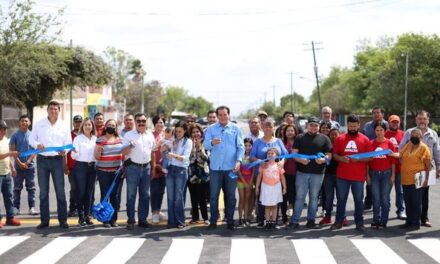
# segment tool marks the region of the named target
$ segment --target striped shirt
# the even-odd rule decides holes
[[[103,148],[101,156],[96,163],[96,168],[100,170],[107,171],[115,171],[121,166],[123,157],[121,151],[122,153],[122,138],[118,137],[118,138],[111,142],[106,140],[105,136],[101,136],[96,141],[96,146],[102,146]]]

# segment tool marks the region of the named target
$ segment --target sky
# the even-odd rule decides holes
[[[109,46],[121,49],[141,60],[147,73],[146,80],[160,80],[164,86],[174,85],[185,88],[192,96],[202,96],[216,105],[229,105],[233,116],[250,108],[257,108],[266,100],[275,100],[279,106],[279,98],[291,92],[290,72],[293,72],[293,90],[308,98],[315,86],[311,41],[317,43],[316,59],[320,78],[324,78],[334,66],[352,67],[353,57],[360,42],[366,39],[374,42],[384,36],[394,37],[407,32],[430,34],[439,34],[440,1],[436,0],[313,0],[306,1],[290,0],[226,0],[220,1],[198,0],[163,0],[159,1],[141,0],[38,0],[35,5],[37,11],[46,14],[55,12],[58,8],[65,7],[62,41],[67,45],[71,39],[73,44],[83,46],[101,54]],[[3,9],[9,1],[0,0]]]

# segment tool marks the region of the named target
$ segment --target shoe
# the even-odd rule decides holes
[[[268,230],[272,229],[272,227],[273,223],[270,221],[266,221],[265,229]]]
[[[407,216],[405,212],[403,211],[397,213],[397,218],[402,220],[406,220],[407,218]]]
[[[43,222],[41,222],[37,227],[37,229],[41,229],[48,228],[49,227],[49,223]]]
[[[379,229],[380,228],[386,229],[387,228],[387,224],[385,223],[380,223],[379,225]]]
[[[210,221],[209,220],[205,220],[202,222],[206,225],[210,225]]]
[[[128,223],[126,227],[127,230],[133,230],[134,228],[134,223]]]
[[[198,222],[198,220],[192,220],[188,223],[192,225],[193,224],[197,224]]]
[[[210,223],[207,228],[209,230],[215,230],[217,228],[217,224],[215,223]]]
[[[35,207],[31,207],[29,210],[29,215],[37,215],[40,214],[36,211]]]
[[[185,228],[185,225],[179,224],[178,226],[177,224],[177,229],[181,229]]]
[[[308,220],[306,224],[306,227],[310,229],[317,229],[318,227],[314,221],[312,220]]]
[[[154,224],[158,224],[160,222],[160,218],[159,214],[153,214],[152,219],[152,223]]]
[[[79,218],[78,221],[79,226],[82,227],[86,226],[85,218]]]
[[[342,223],[342,226],[349,226],[349,223],[346,217],[345,217]]]
[[[245,220],[241,219],[239,219],[239,226],[244,227],[245,225]]]
[[[69,226],[67,222],[60,222],[59,225],[60,228],[67,229],[69,228]]]
[[[259,222],[261,223],[258,223],[256,227],[258,228],[256,229],[261,229],[265,227],[265,226],[264,222]]]
[[[286,228],[291,229],[298,229],[299,227],[299,223],[289,223],[288,227]]]
[[[248,227],[252,224],[251,223],[250,219],[246,219],[244,220],[245,222],[246,227]]]
[[[119,226],[117,222],[115,221],[111,221],[110,224],[111,227],[118,227]]]
[[[21,224],[20,220],[14,217],[10,217],[12,218],[7,218],[6,222],[5,223],[6,225],[13,226],[20,226]]]
[[[291,217],[293,214],[293,209],[288,209],[286,213],[287,215],[287,216]]]
[[[421,225],[425,227],[432,227],[432,224],[428,221],[424,222],[423,221]]]
[[[159,212],[158,216],[159,214],[159,220],[161,221],[165,219],[165,215],[161,212]]]
[[[152,227],[152,225],[145,221],[146,222],[139,222],[138,225],[139,227],[144,228],[151,229]]]
[[[107,223],[103,223],[103,226],[106,228],[110,228],[111,227],[110,223],[106,222]]]
[[[412,225],[408,227],[407,230],[412,231],[421,229],[420,228],[420,226],[416,225]]]
[[[343,224],[344,223],[340,223],[336,222],[332,224],[330,228],[332,230],[337,230],[342,228]]]
[[[356,225],[355,229],[359,231],[363,232],[365,228],[363,224],[356,224]]]
[[[400,227],[398,228],[406,229],[412,226],[410,225],[412,224],[406,223],[398,226]]]
[[[371,224],[371,228],[374,229],[379,229],[380,225],[380,223],[376,222],[372,222]]]
[[[227,229],[231,231],[235,231],[237,228],[232,222],[231,224],[227,224]]]
[[[85,220],[86,224],[89,226],[95,225],[94,224],[90,217],[86,217]]]
[[[329,216],[325,216],[324,219],[323,217],[319,223],[320,226],[327,225],[328,225],[332,223],[331,221],[331,217]]]
[[[21,213],[19,208],[14,208],[14,214],[16,215],[20,215]]]

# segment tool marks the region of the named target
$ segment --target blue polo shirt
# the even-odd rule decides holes
[[[204,146],[206,150],[210,151],[210,169],[215,170],[221,170],[225,171],[234,169],[237,161],[241,161],[244,155],[244,144],[242,134],[240,129],[235,123],[229,122],[224,127],[218,122],[207,128],[205,135],[204,142]],[[221,143],[214,146],[212,146],[211,141],[215,138],[221,138]]]
[[[19,130],[16,132],[11,136],[9,144],[10,146],[15,145],[16,149],[19,153],[27,151],[33,149],[29,144],[29,137],[31,133],[30,129],[27,132],[23,133],[23,132]],[[23,158],[19,158],[21,162],[26,162],[29,157],[21,157]],[[29,165],[29,169],[30,168],[34,166],[34,160],[31,161],[33,162]],[[17,165],[16,163],[14,168],[19,169],[18,163]]]

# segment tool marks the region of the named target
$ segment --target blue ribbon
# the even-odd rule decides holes
[[[19,157],[23,158],[31,155],[43,153],[48,152],[59,152],[69,150],[73,150],[74,148],[72,144],[70,144],[68,145],[56,147],[48,147],[43,151],[36,149],[23,152],[22,151],[19,155]]]
[[[389,149],[385,149],[385,150],[369,152],[362,153],[350,155],[347,157],[350,157],[352,159],[357,160],[370,158],[378,156],[391,154],[393,152]]]
[[[286,159],[299,158],[303,159],[314,160],[320,158],[324,158],[326,161],[327,165],[329,165],[330,161],[327,156],[323,153],[320,152],[315,155],[310,155],[295,153],[288,154],[282,155],[272,158],[271,159]],[[249,168],[251,168],[269,160],[271,160],[269,159],[265,159],[263,160],[259,160],[252,162],[249,166]]]

